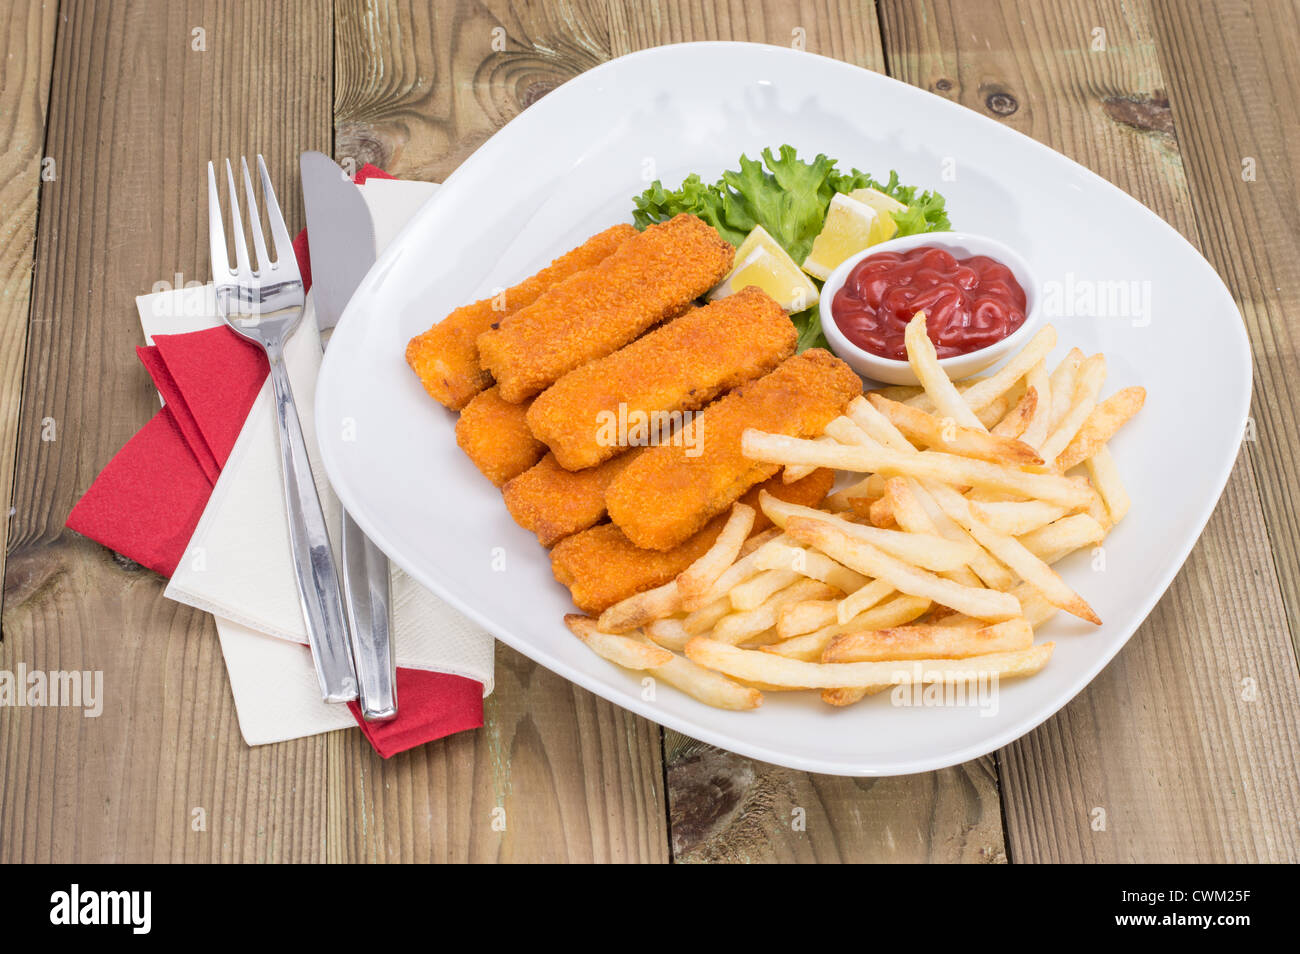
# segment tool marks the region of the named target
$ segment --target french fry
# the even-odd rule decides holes
[[[898,530],[889,530],[852,523],[834,515],[801,505],[788,503],[762,491],[759,498],[759,504],[765,514],[778,526],[785,527],[789,519],[800,518],[822,521],[849,535],[872,544],[890,554],[922,568],[938,571],[950,570],[965,564],[975,556],[975,547],[936,535],[911,533]]]
[[[1051,556],[1069,552],[1101,541],[1105,536],[1105,528],[1087,514],[1073,514],[1022,536],[1018,538],[1020,543],[1034,555],[1045,562],[1056,562]]]
[[[607,633],[624,633],[641,627],[655,620],[671,616],[683,608],[682,597],[674,579],[666,584],[633,595],[605,609],[599,619],[600,629]]]
[[[712,546],[675,579],[683,603],[697,599],[707,593],[726,569],[735,562],[754,524],[756,511],[746,504],[734,503],[728,519]]]
[[[656,644],[672,651],[681,651],[690,638],[697,634],[688,632],[684,627],[682,619],[673,617],[653,621],[647,624],[644,629],[645,634]]]
[[[1055,429],[1071,405],[1075,387],[1078,369],[1086,356],[1076,347],[1071,349],[1052,372],[1049,379],[1051,398],[1051,416],[1048,428],[1048,433]]]
[[[761,570],[755,576],[733,588],[730,593],[729,597],[733,610],[744,612],[758,608],[774,594],[803,579],[802,575],[792,570],[783,569]]]
[[[869,689],[859,688],[830,688],[822,690],[821,695],[822,701],[829,705],[837,707],[844,707],[854,704],[873,692]],[[879,687],[874,691],[883,691],[884,687]]]
[[[808,662],[759,651],[746,650],[703,637],[695,637],[686,647],[686,657],[703,666],[736,678],[770,684],[817,688],[870,688],[895,685],[969,682],[978,678],[1006,678],[1031,675],[1041,670],[1052,654],[1054,643],[1045,643],[1021,650],[956,659],[934,659],[880,662],[830,663]]]
[[[763,651],[806,660],[817,660],[831,639],[843,633],[864,630],[874,630],[899,626],[913,621],[929,610],[932,604],[928,599],[898,593],[892,598],[859,614],[846,623],[833,623],[813,632],[793,637],[763,648]]]
[[[1124,517],[1130,507],[1131,501],[1119,475],[1118,469],[1108,446],[1103,445],[1086,460],[1086,465],[1091,478],[1107,509],[1112,524],[1117,523]]]
[[[763,699],[761,691],[752,687],[742,685],[713,670],[701,666],[682,656],[672,654],[668,662],[644,671],[652,676],[712,707],[736,711],[745,711],[755,709],[761,706]]]
[[[1027,385],[1036,392],[1036,403],[1032,415],[1020,437],[1023,442],[1036,449],[1040,447],[1048,433],[1051,421],[1052,407],[1051,383],[1045,361],[1039,360],[1029,371],[1026,376]]]
[[[981,428],[977,430],[949,423],[924,411],[879,397],[873,397],[872,404],[911,441],[948,453],[1004,464],[1023,465],[1041,465],[1045,462],[1033,448],[1013,437],[1007,437],[991,433]]]
[[[921,624],[876,631],[843,634],[832,639],[824,651],[821,660],[826,663],[938,658],[958,658],[1025,649],[1033,644],[1033,632],[1029,623],[1022,617],[989,626]]]
[[[873,527],[881,529],[892,529],[898,525],[892,510],[892,501],[887,498],[883,497],[872,501],[866,509],[866,516]],[[861,514],[861,506],[854,506],[854,511]]]
[[[782,482],[785,484],[791,484],[803,479],[818,468],[802,465],[795,465],[795,466],[784,468],[782,474]],[[833,438],[823,436],[815,439],[820,442],[825,443],[833,442]]]
[[[1057,331],[1049,324],[1035,334],[1025,347],[1004,364],[996,373],[976,383],[962,393],[964,402],[977,412],[991,404],[994,400],[1007,392],[1056,346]]]
[[[906,454],[916,454],[916,450],[889,420],[867,400],[860,397],[850,402],[847,413],[850,418],[886,448]],[[968,566],[978,579],[960,569],[947,572],[951,578],[966,585],[978,585],[980,580],[994,589],[1008,589],[1014,581],[1009,571],[976,544],[977,554]],[[933,501],[927,488],[928,482],[908,477],[917,500],[924,506],[940,535],[958,542],[974,544],[973,539],[947,516]]]
[[[1069,512],[1067,506],[1041,501],[1030,500],[1026,501],[970,501],[971,512],[983,523],[999,532],[1013,536],[1020,536],[1055,521]]]
[[[728,595],[723,595],[705,606],[687,613],[682,621],[683,629],[691,635],[698,635],[710,631],[718,621],[733,611]]]
[[[803,601],[782,606],[777,613],[776,629],[778,637],[782,640],[814,631],[837,621],[837,607],[841,601],[837,599]]]
[[[887,481],[886,496],[890,502],[892,511],[900,527],[910,533],[933,534],[971,546],[975,552],[967,565],[955,568],[940,574],[964,585],[979,586],[981,581],[968,564],[982,562],[987,558],[982,549],[963,531],[940,513],[940,517],[946,524],[942,529],[921,501],[920,496],[924,492],[916,481],[910,478],[894,477]]]
[[[905,453],[914,453],[916,449],[897,428],[868,400],[860,396],[852,400],[846,410],[846,416],[851,420],[865,433],[872,437],[883,447]]]
[[[834,593],[834,589],[816,580],[800,578],[795,582],[773,594],[759,606],[742,612],[733,613],[721,619],[713,629],[711,638],[732,644],[737,644],[753,638],[767,630],[775,627],[778,611],[782,606],[792,603],[826,598]]]
[[[1075,390],[1069,408],[1043,444],[1041,454],[1045,462],[1052,464],[1073,439],[1095,407],[1106,373],[1104,355],[1097,354],[1085,360],[1079,367]]]
[[[707,592],[688,600],[683,600],[683,608],[692,611],[711,604],[720,597],[724,597],[737,585],[759,572],[755,562],[755,554],[759,553],[765,545],[783,540],[780,528],[774,527],[749,539],[742,548],[740,558],[723,572]]]
[[[969,404],[964,400],[940,365],[936,350],[928,335],[926,313],[922,310],[916,312],[905,329],[905,346],[908,361],[926,393],[934,403],[938,416],[951,419],[961,426],[978,431],[985,431],[985,427]]]
[[[1144,404],[1146,393],[1143,387],[1126,387],[1098,404],[1088,416],[1082,427],[1062,453],[1058,457],[1056,462],[1060,471],[1067,471],[1095,455],[1114,435]]]
[[[1021,396],[1014,386],[1012,389],[994,399],[991,403],[975,413],[977,418],[986,431],[1007,415],[1014,404]]]
[[[818,580],[846,593],[852,592],[869,582],[862,575],[838,564],[823,554],[793,546],[780,545],[780,547],[767,549],[759,562],[763,569],[789,569],[801,575]]]
[[[792,538],[816,547],[839,562],[875,579],[884,580],[901,592],[926,598],[981,619],[999,621],[1020,615],[1020,607],[1015,598],[1004,592],[969,587],[918,568],[892,556],[863,540],[857,539],[822,521],[799,517],[788,520],[786,531]]]
[[[968,502],[959,494],[945,487],[935,495],[939,505],[983,546],[1038,590],[1053,604],[1081,618],[1099,625],[1101,621],[1089,604],[1072,589],[1046,564],[1015,538],[993,530],[974,516]],[[968,611],[948,601],[939,601],[963,612]]]
[[[670,651],[636,638],[602,631],[596,621],[578,614],[567,614],[564,621],[573,633],[597,654],[614,663],[629,669],[644,670],[668,664],[674,656]]]
[[[1031,420],[1038,403],[1038,392],[1034,387],[1029,386],[1014,407],[989,430],[995,436],[1014,439],[1019,438],[1026,428]]]
[[[890,582],[880,580],[873,581],[849,593],[839,603],[836,609],[836,621],[842,623],[848,622],[896,592],[895,588]]]
[[[1087,507],[1092,491],[1085,483],[1059,474],[1031,473],[985,461],[932,451],[909,455],[886,449],[877,450],[860,446],[823,446],[810,441],[748,429],[742,435],[742,452],[751,460],[782,464],[796,461],[863,473],[872,472],[889,476],[904,475],[956,486],[974,486],[1009,492],[1077,507]]]

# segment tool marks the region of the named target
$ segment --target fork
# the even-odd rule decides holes
[[[235,180],[229,158],[225,162],[237,266],[230,267],[214,164],[207,163],[210,251],[219,314],[232,330],[263,348],[268,360],[277,415],[284,490],[300,602],[323,699],[331,704],[357,699],[358,689],[340,586],[321,504],[315,485],[284,358],[284,344],[302,318],[305,294],[289,235],[262,155],[257,156],[264,203],[277,257],[272,261],[268,254],[256,197],[246,159],[240,158],[256,261],[255,268],[248,255]]]

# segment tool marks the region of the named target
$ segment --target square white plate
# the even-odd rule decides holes
[[[315,405],[322,452],[333,488],[364,530],[407,572],[521,652],[600,696],[688,735],[759,759],[809,771],[849,775],[900,775],[958,764],[1012,742],[1064,706],[1119,651],[1171,582],[1212,512],[1236,457],[1250,395],[1250,356],[1241,318],[1223,282],[1190,244],[1144,206],[1076,163],[986,117],[886,77],[809,53],[753,44],[703,43],[656,48],[614,60],[577,77],[510,122],[463,164],[380,258],[351,301],[324,359]],[[955,228],[989,235],[1014,246],[1061,295],[1058,356],[1072,346],[1106,353],[1110,372],[1104,393],[1139,383],[1149,391],[1146,407],[1112,444],[1134,505],[1099,553],[1076,553],[1060,569],[1105,620],[1098,629],[1059,613],[1038,635],[1058,642],[1054,658],[1042,673],[1003,685],[993,712],[970,707],[897,707],[886,693],[839,711],[809,694],[768,693],[762,709],[744,714],[711,709],[665,686],[647,700],[639,677],[595,657],[561,623],[573,606],[533,536],[511,522],[499,495],[455,446],[453,416],[429,399],[402,358],[407,341],[457,306],[514,283],[605,226],[630,219],[633,198],[655,177],[672,187],[691,171],[711,180],[745,154],[785,143],[809,158],[819,152],[881,177],[896,168],[905,182],[945,193]],[[1070,301],[1086,308],[1089,292],[1096,298],[1090,317],[1071,313]]]

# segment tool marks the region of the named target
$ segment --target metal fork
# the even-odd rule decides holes
[[[327,526],[310,468],[305,442],[284,359],[284,344],[302,317],[305,295],[290,238],[263,159],[259,153],[257,160],[268,220],[277,256],[273,262],[268,255],[255,193],[246,160],[241,158],[242,173],[257,264],[251,264],[245,240],[238,193],[229,159],[225,163],[237,265],[230,267],[214,165],[208,162],[209,231],[213,278],[220,315],[235,332],[261,346],[268,359],[278,422],[284,491],[301,607],[324,701],[334,703],[357,699],[358,689],[340,586],[327,531]]]

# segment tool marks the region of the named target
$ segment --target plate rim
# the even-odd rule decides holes
[[[647,704],[621,688],[577,670],[513,632],[502,636],[478,609],[461,599],[436,571],[411,564],[388,550],[386,536],[370,519],[349,481],[334,442],[320,441],[320,455],[335,495],[361,528],[399,567],[493,636],[558,675],[624,709],[709,744],[748,757],[798,770],[847,777],[891,777],[922,773],[961,764],[998,750],[1022,737],[1065,708],[1131,640],[1182,569],[1217,507],[1240,455],[1240,441],[1221,459],[1211,485],[1217,488],[1186,525],[1195,529],[1140,605],[1136,623],[1090,666],[1077,669],[1065,689],[1022,719],[961,748],[934,755],[893,760],[888,768],[781,750],[771,750]],[[791,57],[811,57],[906,91],[906,96],[928,96],[935,103],[1019,137],[1025,143],[1066,163],[1120,196],[1183,245],[1217,287],[1217,293],[1239,319],[1227,334],[1238,346],[1240,364],[1228,362],[1242,373],[1236,393],[1224,399],[1242,419],[1243,433],[1253,391],[1253,356],[1241,311],[1223,279],[1201,252],[1179,231],[1129,193],[1071,158],[1027,135],[968,108],[897,79],[832,57],[759,43],[736,41],[700,41],[648,47],[604,62],[571,78],[536,104],[511,119],[469,155],[443,183],[433,201],[425,204],[396,235],[359,285],[334,331],[335,337],[358,324],[369,300],[389,265],[447,190],[456,187],[464,171],[502,147],[508,131],[543,120],[574,87],[591,83],[630,60],[705,52],[719,48],[743,49],[756,55],[788,62]],[[315,411],[320,420],[330,399],[329,380],[344,348],[325,350],[315,397]]]

